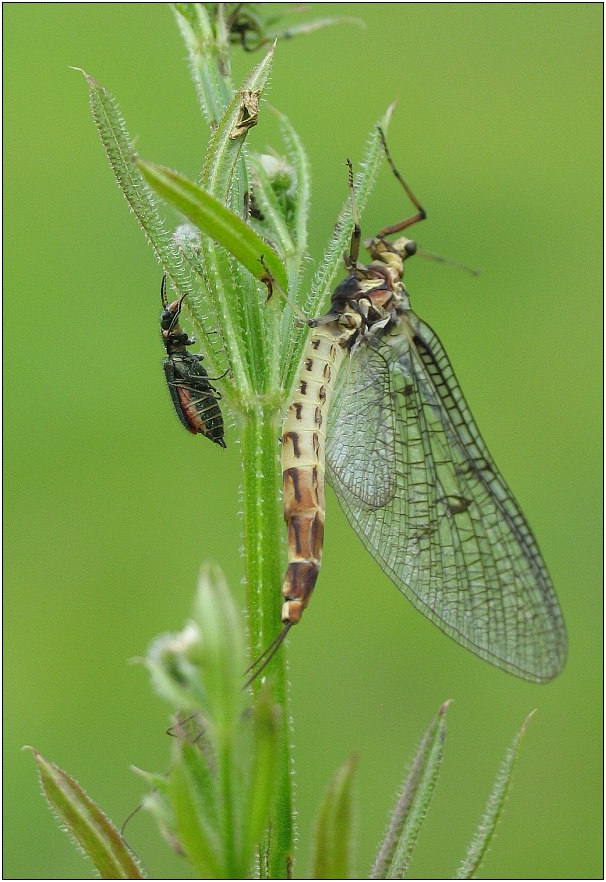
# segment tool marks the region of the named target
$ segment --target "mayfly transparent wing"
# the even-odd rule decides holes
[[[338,377],[334,403],[328,413],[328,434],[326,448],[327,467],[333,487],[343,500],[355,500],[354,504],[375,508],[387,505],[397,491],[397,477],[395,457],[395,409],[386,406],[385,397],[390,392],[386,388],[385,359],[367,346],[358,346],[342,367]],[[337,420],[338,413],[338,431],[330,431]]]
[[[549,680],[561,670],[566,656],[566,637],[559,606],[536,541],[516,501],[498,471],[478,431],[445,352],[435,333],[411,311],[405,310],[393,327],[368,332],[342,370],[343,374],[328,418],[327,474],[348,519],[369,552],[412,603],[447,634],[488,661],[519,676],[540,681]]]

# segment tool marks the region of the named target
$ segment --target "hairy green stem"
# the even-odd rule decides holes
[[[277,457],[280,412],[275,403],[264,405],[260,402],[245,413],[242,435],[244,536],[245,565],[251,660],[255,660],[275,636],[280,626],[280,612],[282,601],[280,590],[282,571],[280,549],[280,537],[283,530],[282,510],[279,493],[280,479]],[[290,754],[290,721],[287,692],[285,647],[282,647],[272,662],[273,699],[282,711],[278,773],[280,777],[275,804],[265,845],[266,853],[260,861],[261,878],[286,878],[292,861],[294,816]],[[261,685],[259,677],[253,684],[257,690]]]

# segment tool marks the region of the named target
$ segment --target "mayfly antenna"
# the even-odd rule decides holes
[[[344,253],[344,261],[347,268],[354,268],[357,263],[359,251],[359,246],[361,238],[361,230],[355,197],[354,178],[353,167],[351,162],[348,158],[346,161],[348,169],[348,186],[350,195],[353,227],[349,257]]]
[[[447,258],[433,252],[418,248],[417,249],[416,254],[421,257],[449,266],[463,270],[474,276],[481,275],[481,270],[477,268],[473,268],[459,261]]]

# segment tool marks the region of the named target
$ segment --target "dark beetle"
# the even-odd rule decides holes
[[[203,357],[189,352],[186,347],[195,344],[181,328],[178,320],[185,294],[179,299],[169,304],[166,295],[166,275],[163,276],[161,288],[163,310],[161,316],[161,328],[162,338],[167,354],[163,364],[166,379],[176,413],[184,427],[193,434],[203,434],[225,449],[223,417],[218,402],[220,394],[213,386],[206,370],[202,363]]]

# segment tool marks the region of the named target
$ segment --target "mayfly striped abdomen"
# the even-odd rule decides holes
[[[412,311],[403,279],[404,261],[416,252],[416,244],[403,236],[390,243],[384,237],[401,231],[424,218],[426,214],[395,168],[385,146],[389,164],[418,211],[414,216],[385,229],[364,244],[373,259],[366,267],[357,262],[360,233],[356,221],[347,267],[350,274],[335,290],[328,315],[309,324],[319,326],[307,350],[297,392],[284,423],[282,460],[284,476],[285,519],[288,523],[288,567],[283,586],[282,632],[259,660],[265,665],[292,625],[298,622],[314,588],[321,557],[324,520],[324,469],[349,522],[364,545],[402,593],[447,634],[485,660],[521,677],[543,683],[561,671],[566,658],[566,633],[557,598],[537,544],[517,502],[501,476],[477,428],[445,352],[435,333]],[[329,346],[321,361],[314,350]],[[330,369],[324,384],[322,362]],[[337,378],[332,372],[341,364]]]
[[[298,622],[311,596],[320,567],[323,543],[325,510],[325,459],[326,419],[338,371],[345,356],[345,348],[348,342],[358,331],[359,317],[346,313],[314,331],[308,346],[299,380],[298,389],[283,425],[282,443],[283,491],[284,515],[288,525],[288,554],[289,562],[282,591],[286,600],[282,612],[283,621],[293,624]]]
[[[163,364],[166,379],[176,413],[184,427],[193,434],[202,434],[225,449],[223,417],[218,402],[221,394],[211,385],[211,379],[202,363],[202,356],[189,353],[186,347],[195,343],[181,327],[178,320],[184,296],[169,304],[166,295],[166,275],[162,281],[161,292],[163,307],[161,318],[162,339],[166,349],[167,356]]]

